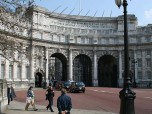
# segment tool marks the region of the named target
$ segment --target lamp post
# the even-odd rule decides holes
[[[129,59],[128,44],[128,33],[127,18],[127,4],[128,6],[127,0],[123,0],[123,3],[122,0],[115,0],[116,5],[119,7],[122,5],[123,5],[124,11],[124,60],[125,64],[124,79],[123,89],[119,92],[119,96],[121,101],[120,108],[120,114],[135,114],[134,103],[135,95],[135,91],[134,93],[131,89],[131,79],[129,75]]]
[[[136,72],[135,73],[136,65],[137,61],[134,59],[133,58],[132,62],[134,65],[134,78],[133,83],[133,87],[136,88],[136,80],[135,76]]]

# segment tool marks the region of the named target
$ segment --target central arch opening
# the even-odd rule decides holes
[[[73,62],[73,79],[76,81],[83,81],[84,82],[86,86],[91,86],[92,84],[92,78],[91,65],[91,61],[89,57],[85,55],[81,54],[81,55],[76,56]]]
[[[117,87],[117,67],[116,60],[113,56],[109,55],[105,55],[101,57],[98,62],[98,82],[99,86],[104,87]]]

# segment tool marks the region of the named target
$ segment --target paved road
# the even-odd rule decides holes
[[[74,109],[91,110],[89,111],[95,110],[93,111],[104,112],[110,112],[119,113],[120,107],[119,91],[122,89],[118,88],[110,88],[92,87],[87,87],[85,93],[67,93],[72,97],[73,107]],[[152,89],[136,89],[134,90],[136,93],[135,106],[135,110],[136,114],[152,114]],[[45,90],[43,89],[35,89],[36,99],[36,104],[43,106],[45,106],[47,105],[47,101],[45,101]],[[26,90],[22,90],[20,91],[16,91],[17,96],[18,96],[16,100],[24,103],[25,102],[26,94]],[[59,95],[60,95],[60,91],[55,91],[54,105],[56,108],[56,100]]]

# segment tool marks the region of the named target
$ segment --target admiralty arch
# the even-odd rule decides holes
[[[18,51],[14,50],[13,53],[14,53],[13,60],[16,60],[16,62],[9,60],[2,56],[0,56],[1,64],[0,68],[1,72],[0,79],[6,79],[8,83],[13,83],[17,87],[26,87],[30,84],[33,84],[35,86],[42,87],[42,81],[46,80],[47,83],[52,79],[64,81],[69,80],[83,81],[87,86],[114,87],[122,87],[123,83],[124,59],[124,54],[123,19],[123,15],[116,17],[96,17],[72,15],[62,14],[51,12],[46,9],[42,7],[37,6],[33,6],[27,10],[28,21],[28,26],[22,23],[18,29],[14,29],[15,32],[6,30],[1,20],[0,25],[0,34],[3,35],[8,34],[9,37],[17,40],[21,44],[17,48],[28,54],[23,54]],[[133,82],[136,82],[138,87],[152,87],[152,23],[145,26],[138,26],[137,16],[128,14],[129,59],[130,65],[131,78]],[[8,49],[7,52],[11,55],[11,50]]]

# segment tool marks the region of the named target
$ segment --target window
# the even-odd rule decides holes
[[[150,80],[152,79],[151,71],[147,71],[146,76],[147,74],[147,79],[151,79]]]
[[[20,79],[21,79],[21,66],[18,66],[17,69],[17,78]]]
[[[50,38],[50,40],[53,41],[53,35],[51,33]]]
[[[146,55],[151,55],[151,50],[146,50]]]
[[[142,72],[138,72],[137,78],[140,79],[142,79]]]
[[[92,43],[92,39],[90,38],[86,38],[86,42],[87,44],[91,44]]]
[[[13,65],[9,65],[9,79],[13,79]]]
[[[138,63],[137,61],[138,65],[138,67],[142,67],[142,60],[140,59],[138,59]]]
[[[151,42],[151,38],[149,37],[147,37],[146,40],[148,43]]]
[[[25,70],[26,75],[25,73],[26,78],[27,80],[29,76],[30,78],[30,71],[29,66],[26,66],[26,72]]]
[[[140,57],[141,57],[142,54],[141,51],[137,51],[137,56]]]
[[[149,57],[147,60],[146,58],[146,63],[147,67],[151,67],[151,59]]]
[[[1,64],[1,75],[0,79],[4,79],[5,73],[5,64]]]
[[[98,44],[102,44],[102,39],[100,37],[98,40]]]
[[[44,33],[40,32],[40,39],[43,39],[43,34]]]
[[[141,43],[141,38],[137,38],[137,43]]]
[[[84,44],[85,42],[85,38],[81,38],[81,43]]]

